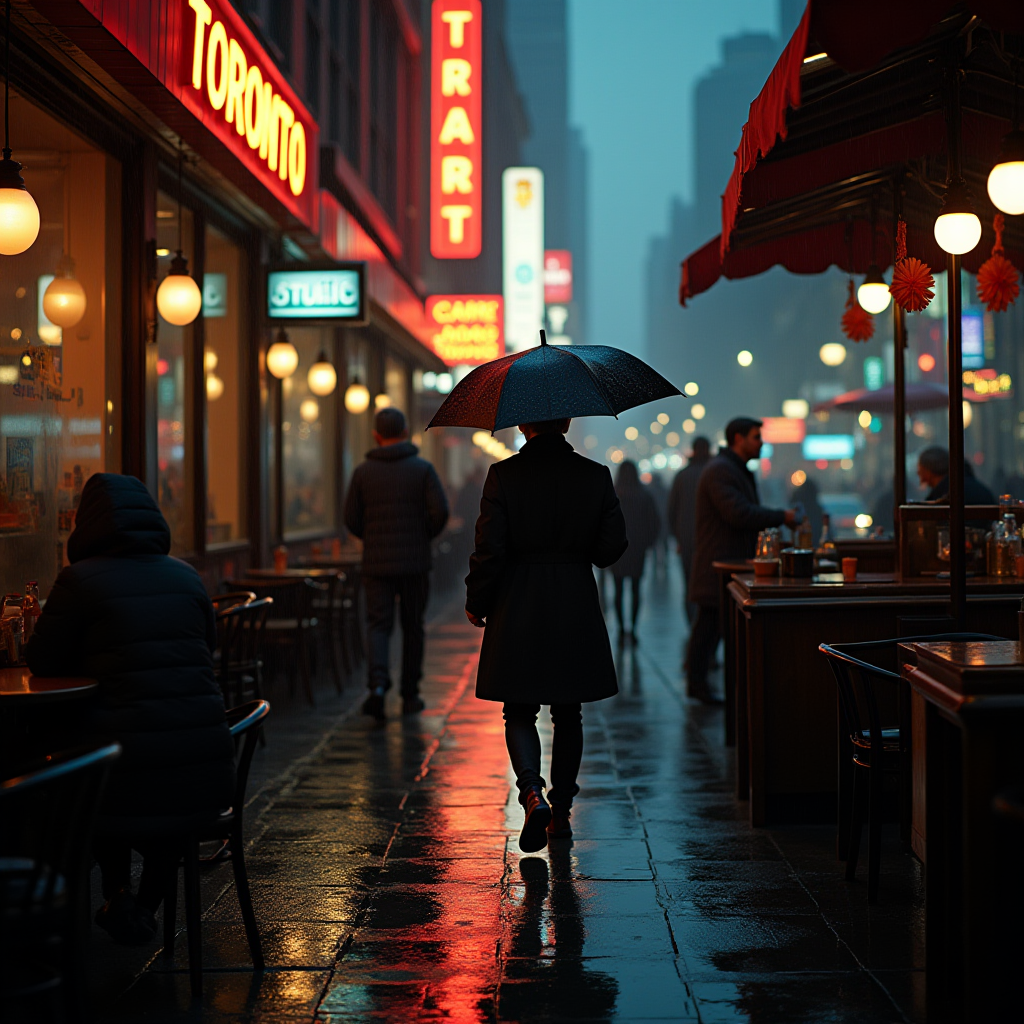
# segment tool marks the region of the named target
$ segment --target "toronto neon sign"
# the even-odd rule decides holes
[[[481,164],[482,92],[481,72],[482,38],[482,9],[480,0],[434,0],[432,9],[431,112],[431,254],[438,259],[473,259],[480,254],[482,238],[481,222],[482,202]]]
[[[183,70],[191,88],[246,144],[297,199],[304,194],[307,183],[307,145],[309,134],[301,113],[283,96],[275,81],[269,64],[264,65],[233,29],[231,19],[220,19],[209,0],[188,0],[188,5],[194,13],[194,32],[191,45],[183,47],[186,66]]]

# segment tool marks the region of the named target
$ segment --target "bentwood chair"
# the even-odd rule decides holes
[[[229,609],[252,602],[257,596],[251,591],[234,591],[213,596],[211,600],[216,615]]]
[[[839,697],[841,757],[850,757],[853,768],[853,784],[849,810],[849,844],[846,854],[846,880],[855,881],[864,817],[868,822],[868,903],[877,903],[880,866],[884,778],[899,777],[907,762],[903,756],[909,733],[898,721],[883,721],[883,706],[896,707],[901,676],[895,669],[898,644],[1004,639],[990,635],[973,633],[946,633],[835,645],[819,644],[819,650],[828,660],[837,684]],[[840,835],[846,834],[845,809],[840,799]]]
[[[216,669],[216,676],[227,707],[235,706],[248,699],[261,699],[263,665],[262,646],[265,623],[274,603],[272,598],[266,597],[227,607],[217,614],[219,656]],[[261,729],[261,744],[265,742]]]
[[[257,700],[227,711],[227,723],[236,743],[236,783],[233,806],[218,815],[202,817],[192,822],[188,830],[166,838],[180,847],[182,856],[190,981],[193,998],[201,999],[203,983],[201,921],[202,912],[199,879],[199,847],[201,843],[227,841],[241,914],[254,970],[264,970],[263,951],[250,891],[244,853],[243,819],[248,776],[260,726],[271,709],[266,700]],[[176,933],[177,875],[176,869],[169,878],[164,897],[163,923],[165,956],[172,957]]]
[[[0,1018],[11,1020],[41,1020],[39,1000],[50,1000],[50,1018],[74,1023],[84,1020],[84,943],[88,927],[89,874],[94,826],[110,768],[122,751],[118,744],[68,750],[50,756],[43,767],[0,781]]]

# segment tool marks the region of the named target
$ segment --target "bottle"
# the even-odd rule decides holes
[[[25,595],[22,602],[22,615],[24,622],[24,641],[26,644],[33,634],[36,624],[41,613],[41,608],[38,593],[38,581],[29,581],[26,585]]]
[[[838,554],[835,542],[833,538],[830,526],[830,516],[826,512],[823,516],[823,522],[821,535],[818,546],[815,552],[816,559],[819,563],[823,561],[838,563]]]
[[[274,549],[273,555],[274,559],[274,572],[280,574],[285,573],[288,567],[288,550],[283,544]]]
[[[808,517],[805,515],[796,531],[795,548],[802,550],[811,550],[813,547],[813,536],[811,526]]]
[[[1016,555],[1020,553],[1021,547],[1021,540],[1014,515],[1008,511],[1003,517],[1002,526],[996,537],[995,544],[995,576],[1013,576],[1016,571]]]

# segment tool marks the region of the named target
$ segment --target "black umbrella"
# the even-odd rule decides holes
[[[621,411],[682,392],[641,360],[621,350],[605,346],[548,346],[544,330],[540,332],[541,346],[509,355],[477,367],[454,388],[428,425],[474,427],[495,431],[520,424],[596,415],[617,416]]]

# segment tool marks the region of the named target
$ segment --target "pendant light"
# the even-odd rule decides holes
[[[55,276],[45,290],[42,302],[44,315],[61,330],[73,327],[81,321],[86,309],[86,298],[84,289],[75,276],[75,264],[70,255],[71,246],[70,197],[70,176],[67,160],[64,164],[65,195],[64,200],[64,250],[58,263]]]
[[[877,213],[875,202],[871,202],[871,261],[864,280],[858,288],[857,293],[857,300],[860,306],[870,314],[880,314],[888,307],[891,297],[889,289],[875,260],[877,233],[876,229]]]
[[[199,314],[202,304],[202,295],[197,283],[189,274],[187,260],[183,255],[182,236],[183,232],[182,211],[182,169],[183,153],[181,140],[179,139],[178,184],[178,248],[170,266],[169,272],[159,286],[156,297],[157,306],[161,316],[169,323],[178,326],[185,326],[193,322]]]
[[[950,182],[947,187],[943,202],[943,206],[934,226],[934,233],[936,240],[942,249],[949,254],[962,255],[974,249],[981,239],[982,229],[981,223],[974,209],[970,193],[964,180],[960,178]]]
[[[307,376],[307,381],[310,391],[315,395],[323,397],[330,395],[335,389],[337,382],[337,374],[335,368],[328,360],[325,353],[322,349],[316,361],[310,369]]]
[[[299,363],[299,356],[297,351],[284,330],[280,329],[274,342],[267,351],[266,363],[268,371],[275,377],[282,380],[291,377],[295,372]]]
[[[216,401],[223,395],[225,388],[224,380],[212,372],[206,375],[206,393],[208,401]]]
[[[999,159],[990,172],[987,184],[988,194],[994,205],[1004,214],[1017,215],[1024,213],[1024,131],[1020,130],[1018,75],[1022,61],[1018,59],[1014,66],[1012,119],[1010,133],[1003,138]]]
[[[370,402],[370,394],[368,388],[356,376],[346,390],[344,400],[345,407],[348,412],[355,415],[362,414],[368,409]]]
[[[40,214],[35,201],[27,190],[21,173],[22,165],[11,158],[9,123],[10,33],[11,1],[5,0],[5,75],[4,110],[5,128],[3,158],[0,162],[0,253],[7,255],[17,255],[27,250],[38,237],[40,226]]]

